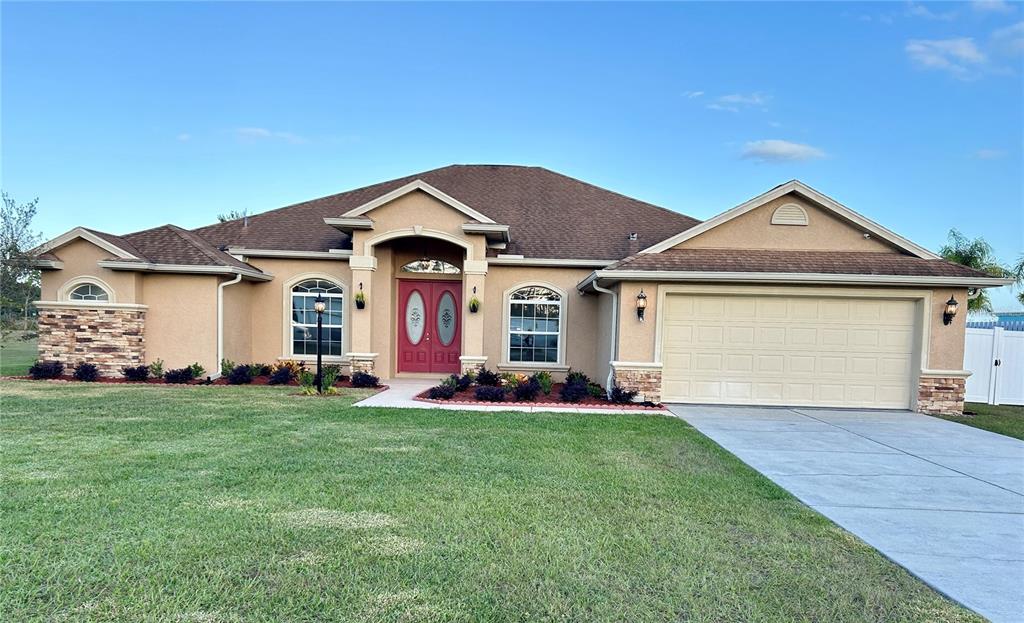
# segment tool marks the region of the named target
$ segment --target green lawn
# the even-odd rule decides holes
[[[938,416],[945,419],[1024,440],[1024,406],[1002,405],[996,406],[979,403],[965,403],[965,416]]]
[[[19,340],[19,334],[15,334],[8,339],[0,341],[0,376],[14,376],[27,374],[28,369],[35,361],[37,357],[37,340]]]
[[[9,621],[834,621],[978,621],[732,457],[680,420],[660,416],[487,413],[349,408],[352,397],[319,399],[291,396],[284,388],[79,385],[0,381],[0,479],[0,620]]]

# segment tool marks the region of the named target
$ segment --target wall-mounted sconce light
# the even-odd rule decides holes
[[[957,313],[959,304],[951,294],[951,298],[946,302],[943,314],[943,321],[944,325],[950,325]]]
[[[472,294],[468,303],[468,308],[471,313],[478,313],[480,306],[480,302],[476,295],[477,289],[474,285],[472,289]]]
[[[636,304],[637,316],[640,322],[644,322],[645,311],[647,306],[647,297],[643,290],[642,290],[637,294],[636,299]]]

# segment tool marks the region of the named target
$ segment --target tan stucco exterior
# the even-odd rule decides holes
[[[793,193],[789,193],[680,243],[675,248],[720,248],[849,251],[898,252],[894,247],[874,237],[864,238],[864,230],[834,214]],[[772,215],[779,206],[792,203],[804,208],[808,217],[808,225],[771,225]]]
[[[630,281],[606,283],[617,295],[579,292],[576,287],[592,273],[594,267],[513,265],[488,261],[488,241],[483,234],[465,234],[462,226],[473,219],[425,192],[415,191],[365,213],[374,229],[354,231],[352,254],[337,254],[337,259],[250,257],[244,259],[271,278],[266,281],[247,280],[223,286],[223,356],[238,363],[271,363],[284,359],[314,359],[291,354],[291,287],[303,279],[318,278],[336,282],[344,292],[343,357],[326,357],[326,361],[357,369],[371,369],[385,380],[397,374],[398,280],[431,279],[462,282],[462,357],[500,371],[549,370],[559,380],[571,366],[601,382],[625,369],[657,397],[661,308],[665,297],[682,290],[736,294],[907,298],[919,306],[916,370],[923,376],[962,369],[966,313],[960,313],[950,326],[941,324],[945,301],[953,294],[966,308],[967,292],[964,288],[888,287],[865,285],[759,285],[751,283],[665,283]],[[52,251],[64,264],[63,269],[43,272],[42,297],[45,302],[66,299],[68,286],[83,278],[94,278],[112,291],[117,304],[145,305],[145,360],[164,359],[166,367],[179,367],[198,361],[211,373],[219,372],[217,307],[218,287],[232,277],[113,271],[96,265],[111,254],[80,238]],[[678,245],[687,248],[719,248],[901,252],[852,223],[792,193],[775,199]],[[561,358],[556,364],[508,363],[508,295],[516,288],[528,285],[546,286],[562,294]],[[401,272],[402,265],[423,257],[442,259],[462,269],[458,275],[429,275]],[[809,216],[807,226],[771,225],[774,209],[789,203],[799,204]],[[648,297],[644,321],[636,315],[636,296],[642,290]],[[366,309],[357,309],[353,298],[360,291],[367,299]],[[468,302],[474,295],[480,302],[479,313],[469,313]]]

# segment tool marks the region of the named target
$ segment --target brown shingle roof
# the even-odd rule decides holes
[[[967,267],[943,260],[927,259],[895,253],[871,252],[806,251],[739,249],[671,249],[660,253],[633,255],[607,268],[607,270],[647,271],[793,273],[954,277],[975,278],[992,276]]]
[[[167,264],[197,266],[227,266],[257,271],[253,267],[218,249],[208,241],[194,233],[174,225],[169,224],[121,236],[118,236],[95,230],[88,231],[133,254],[142,261],[157,264]],[[124,258],[110,258],[131,262],[132,260]]]
[[[351,246],[348,236],[323,223],[323,217],[336,217],[419,178],[500,224],[509,225],[512,241],[504,253],[543,258],[617,259],[670,237],[698,223],[696,219],[644,202],[538,167],[494,165],[453,165],[251,216],[245,226],[242,219],[200,228],[194,231],[215,245],[263,249],[284,249],[318,251]],[[629,243],[629,232],[638,233],[638,241]]]

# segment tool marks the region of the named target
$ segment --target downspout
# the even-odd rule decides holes
[[[217,378],[221,376],[220,371],[220,365],[224,358],[223,333],[223,300],[225,287],[239,283],[242,279],[242,276],[239,272],[234,279],[223,282],[218,285],[217,300],[217,357],[215,373],[211,378]]]
[[[609,365],[609,371],[606,380],[606,392],[609,398],[614,384],[614,370],[611,362],[617,360],[618,328],[618,315],[619,311],[618,296],[617,292],[597,285],[597,278],[591,284],[595,291],[608,294],[612,296],[612,303],[613,307],[612,311],[611,342],[609,353],[610,358]]]

